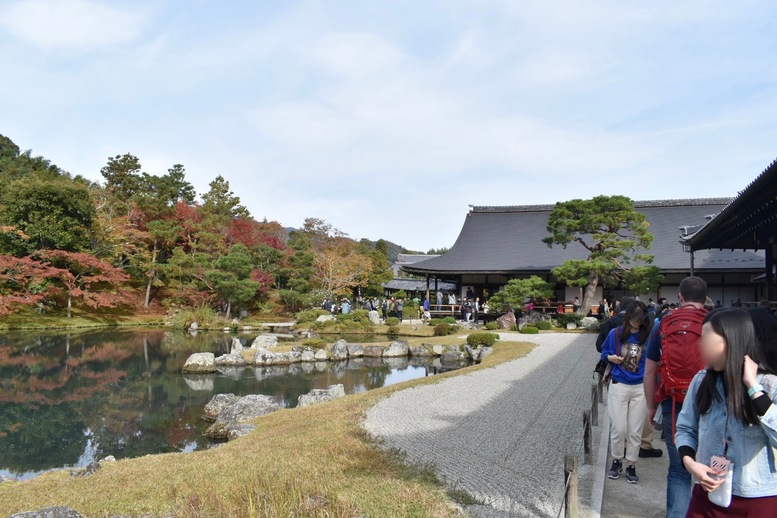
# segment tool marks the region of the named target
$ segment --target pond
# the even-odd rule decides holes
[[[218,355],[229,351],[233,336],[227,333],[200,332],[196,336],[163,330],[113,330],[81,332],[0,332],[0,475],[25,480],[50,469],[83,467],[110,454],[118,458],[135,457],[154,453],[195,451],[212,445],[202,434],[207,426],[201,419],[204,405],[217,393],[264,394],[272,396],[284,407],[295,407],[299,395],[340,382],[348,394],[360,392],[439,372],[429,360],[368,358],[345,361],[298,364],[284,367],[249,367],[207,375],[181,375],[181,367],[192,352],[213,352]],[[238,335],[247,347],[255,334]],[[349,341],[359,343],[367,340],[350,337]]]

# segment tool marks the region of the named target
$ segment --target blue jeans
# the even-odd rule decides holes
[[[672,413],[671,412],[663,413],[662,422],[669,461],[669,465],[667,477],[667,494],[666,498],[667,510],[667,518],[685,518],[691,497],[691,476],[682,463],[680,456],[674,442],[674,438],[672,432]],[[679,407],[674,417],[675,424],[680,409]]]

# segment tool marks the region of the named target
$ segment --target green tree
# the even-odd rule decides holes
[[[286,254],[283,265],[279,270],[283,285],[290,290],[304,293],[309,291],[311,287],[311,280],[314,274],[314,268],[316,260],[310,236],[306,232],[300,231],[292,231],[289,236]]]
[[[490,306],[497,309],[505,305],[514,308],[522,307],[527,298],[535,299],[540,298],[547,298],[553,295],[554,291],[554,285],[545,281],[537,275],[522,279],[511,279],[499,292],[492,296],[489,302]]]
[[[232,308],[248,302],[256,295],[259,284],[251,279],[253,268],[250,252],[244,245],[238,244],[230,248],[229,253],[218,258],[213,265],[214,269],[208,271],[206,275],[211,281],[214,290],[223,301],[226,309],[225,314],[227,319],[230,318]]]
[[[105,187],[116,199],[127,203],[136,193],[141,186],[142,177],[141,174],[141,165],[137,156],[127,153],[123,155],[117,155],[108,159],[108,164],[101,169],[101,174],[105,180]]]
[[[652,246],[653,236],[649,231],[649,225],[644,214],[637,211],[631,199],[617,195],[613,196],[600,196],[587,200],[578,199],[557,203],[548,218],[547,229],[551,235],[542,240],[550,247],[560,245],[566,248],[571,243],[577,243],[587,251],[588,257],[584,259],[570,259],[552,270],[554,277],[572,286],[585,287],[582,303],[579,312],[586,315],[593,304],[595,291],[598,285],[615,287],[620,284],[629,289],[649,290],[656,288],[661,278],[658,268],[651,265],[653,256],[643,252]]]
[[[67,177],[42,178],[34,174],[18,179],[7,186],[0,201],[0,224],[10,226],[23,232],[27,237],[27,253],[42,249],[58,249],[70,251],[79,251],[88,249],[90,245],[90,229],[95,213],[88,186]]]

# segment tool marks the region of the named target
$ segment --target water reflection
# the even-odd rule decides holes
[[[190,353],[205,351],[221,354],[229,351],[233,336],[222,333],[199,333],[195,336],[158,330],[108,331],[103,330],[80,333],[37,333],[13,332],[0,334],[0,474],[17,478],[28,478],[46,470],[64,467],[80,467],[109,454],[119,458],[174,451],[192,451],[210,446],[202,434],[206,426],[200,419],[204,405],[216,393],[229,392],[241,395],[256,393],[272,395],[285,407],[295,406],[299,395],[340,382],[349,394],[427,375],[441,368],[430,359],[366,358],[346,361],[294,364],[289,366],[220,368],[218,373],[207,375],[181,375],[180,370]],[[250,346],[255,334],[239,336],[245,346]]]

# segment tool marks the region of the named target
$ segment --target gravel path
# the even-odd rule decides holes
[[[403,390],[381,401],[369,411],[364,426],[374,437],[382,439],[385,447],[402,450],[410,463],[433,464],[436,472],[450,487],[464,491],[483,504],[464,507],[469,514],[480,517],[557,516],[563,497],[563,456],[576,452],[582,465],[582,410],[590,407],[591,376],[596,357],[593,334],[543,334],[531,336],[502,333],[501,340],[529,340],[539,345],[528,356],[492,368],[451,378],[436,384]],[[581,470],[580,493],[581,510],[585,512],[584,503],[590,501],[591,468],[585,465]]]

